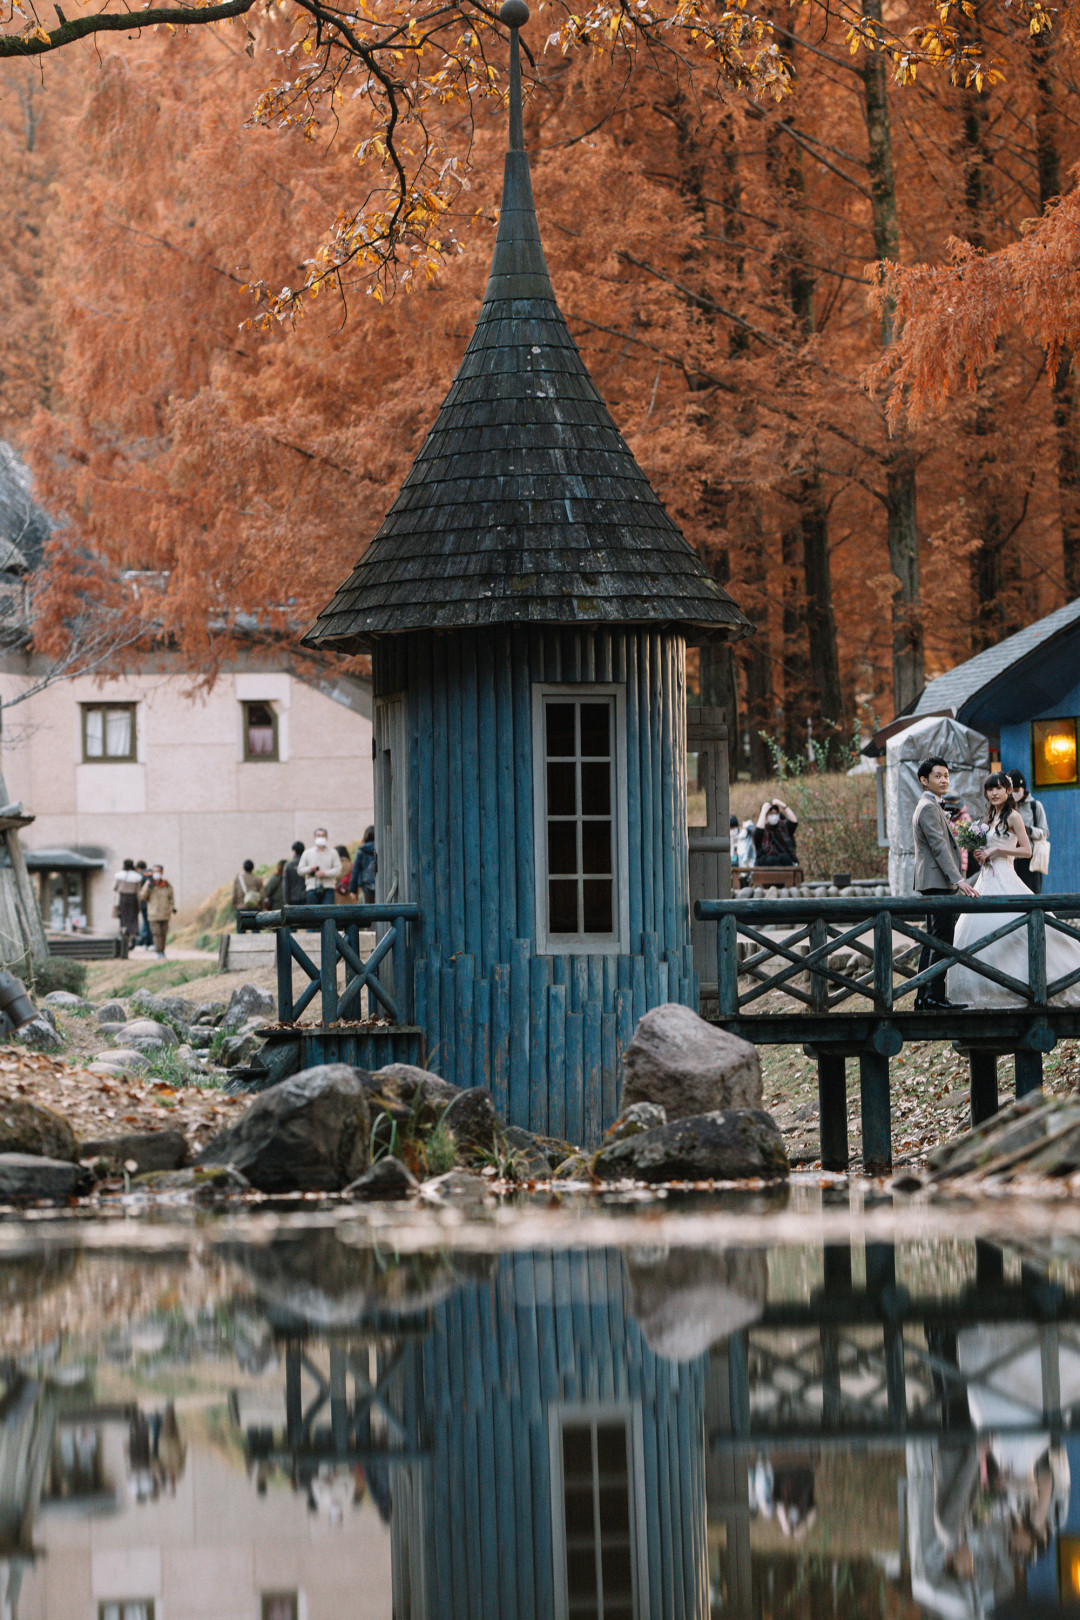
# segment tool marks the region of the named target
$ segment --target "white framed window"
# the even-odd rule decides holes
[[[575,953],[614,953],[628,949],[628,929],[625,737],[625,694],[622,685],[536,685],[533,689],[533,737],[537,952],[572,948]]]
[[[644,1460],[639,1407],[627,1405],[605,1405],[590,1407],[554,1407],[549,1410],[549,1448],[552,1500],[555,1611],[557,1620],[637,1620],[648,1611],[647,1528],[645,1523]]]
[[[98,1606],[98,1620],[155,1620],[155,1604],[153,1599],[135,1600],[102,1601]]]

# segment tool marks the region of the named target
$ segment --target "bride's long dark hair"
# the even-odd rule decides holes
[[[992,788],[1006,788],[1008,795],[1001,807],[996,811],[987,799],[987,820],[990,831],[996,829],[1003,833],[1007,832],[1009,818],[1018,807],[1012,791],[1013,785],[1008,773],[1001,771],[992,773],[985,779],[983,787],[984,795]]]

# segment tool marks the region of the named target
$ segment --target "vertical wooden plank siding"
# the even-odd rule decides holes
[[[544,1134],[548,1134],[549,1102],[548,1049],[547,1044],[548,1000],[551,983],[551,963],[548,957],[532,956],[530,963],[530,1003],[531,1035],[529,1047],[529,1129]]]
[[[508,1118],[510,1103],[509,1072],[510,1044],[510,966],[506,963],[497,963],[493,969],[491,995],[491,1086],[496,1108],[501,1117]]]
[[[487,976],[501,957],[501,927],[499,892],[501,843],[498,806],[497,755],[497,728],[492,641],[490,635],[477,638],[476,652],[478,689],[477,710],[477,752],[480,798],[480,844],[476,858],[480,869],[482,928],[482,972]],[[480,852],[492,849],[493,858],[488,860]]]
[[[409,970],[428,1060],[458,1084],[491,1083],[501,1111],[512,1123],[563,1132],[591,1144],[610,1123],[618,1106],[622,1052],[637,1017],[668,996],[694,1004],[687,903],[684,643],[678,634],[637,629],[530,629],[412,637],[400,677],[408,701],[410,884],[422,915]],[[619,953],[558,954],[537,967],[534,864],[533,687],[537,681],[555,684],[606,683],[623,682],[625,730],[621,743],[626,840],[617,881],[628,897],[630,933]],[[549,1021],[561,1008],[562,1028],[552,1043]],[[563,989],[562,1000],[549,998],[552,985]]]
[[[566,985],[553,983],[548,992],[549,1133],[557,1137],[566,1138],[566,1114],[567,1110],[565,1046]]]

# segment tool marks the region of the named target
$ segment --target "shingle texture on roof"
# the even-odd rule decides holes
[[[555,300],[538,231],[526,153],[515,149],[506,156],[502,210],[490,278],[476,329],[437,419],[384,522],[359,563],[304,638],[308,645],[354,651],[381,633],[519,623],[675,622],[734,638],[752,628],[670,519],[620,434],[585,367]]]
[[[989,684],[1026,658],[1040,646],[1080,620],[1080,597],[1038,620],[1031,625],[958,665],[927,684],[911,712],[920,715],[951,708],[955,714]]]

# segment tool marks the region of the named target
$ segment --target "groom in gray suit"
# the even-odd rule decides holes
[[[931,756],[918,764],[918,776],[924,791],[912,815],[915,852],[914,887],[921,894],[929,896],[957,893],[974,896],[975,890],[963,877],[956,840],[940,802],[950,785],[948,762],[939,756]],[[966,1004],[948,1002],[944,976],[917,990],[915,1009],[956,1009]],[[956,913],[944,912],[927,919],[927,933],[951,945]],[[941,956],[927,943],[920,954],[919,973],[925,971]]]

